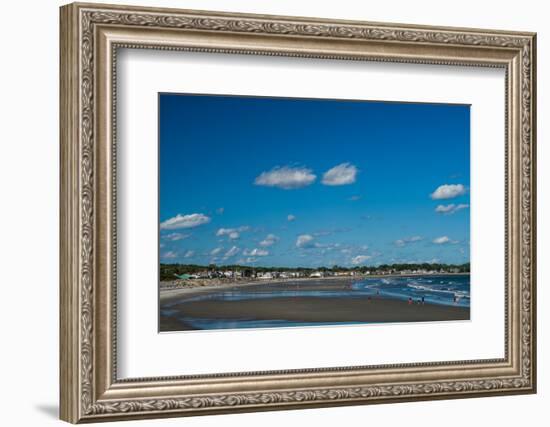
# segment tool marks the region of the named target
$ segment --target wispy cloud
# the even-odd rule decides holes
[[[241,233],[245,231],[247,231],[251,228],[248,226],[240,226],[242,227],[234,228],[221,228],[217,230],[216,235],[216,236],[221,237],[226,236],[231,240],[235,240],[239,238]]]
[[[342,163],[330,169],[324,173],[322,181],[324,185],[334,186],[338,186],[352,184],[356,181],[356,177],[358,170],[355,166],[349,163]]]
[[[277,166],[269,171],[263,172],[255,179],[254,184],[261,186],[275,187],[287,190],[301,188],[311,184],[316,180],[316,175],[312,173],[312,170],[304,167]]]
[[[433,200],[448,199],[454,198],[465,194],[467,190],[465,186],[461,184],[445,184],[438,187],[430,196]]]
[[[447,236],[436,237],[432,242],[435,244],[446,244],[451,242],[450,238]]]
[[[453,214],[463,209],[469,208],[469,204],[450,204],[446,205],[439,205],[435,208],[435,212],[438,213],[449,215]]]
[[[316,245],[315,243],[315,247],[320,248],[322,253],[326,253],[326,252],[338,249],[342,246],[340,243],[335,243],[321,244],[317,243]]]
[[[394,243],[395,245],[399,247],[403,247],[411,243],[419,242],[420,241],[424,239],[420,236],[412,236],[405,238],[396,240]]]
[[[216,211],[217,214],[222,215],[224,213],[225,209],[224,207],[219,207],[221,208],[217,208]]]
[[[269,251],[262,249],[255,248],[251,250],[245,250],[242,254],[246,256],[257,257],[269,256]]]
[[[272,246],[274,244],[279,240],[278,236],[277,236],[273,234],[268,234],[265,239],[263,239],[260,243],[261,246],[266,247]]]
[[[162,236],[162,239],[170,241],[177,241],[185,239],[190,236],[189,234],[175,233],[171,233]]]
[[[301,248],[306,248],[313,247],[314,245],[314,238],[312,235],[306,234],[302,234],[304,235],[299,235],[296,241],[296,247]]]
[[[351,259],[351,263],[354,265],[359,265],[364,263],[370,259],[371,259],[371,256],[367,255],[357,255]]]
[[[185,228],[192,228],[197,227],[201,225],[209,223],[212,220],[207,216],[201,213],[193,213],[195,214],[182,215],[178,214],[174,217],[164,221],[160,225],[160,229],[171,230]]]
[[[246,257],[248,258],[243,258],[238,260],[237,263],[240,264],[252,264],[256,262],[257,260],[257,258],[253,257]]]
[[[191,250],[189,250],[184,254],[184,258],[190,258],[194,256],[195,255],[195,251]]]
[[[211,257],[212,256],[215,256],[219,254],[223,249],[222,247],[218,247],[214,249],[210,252]]]
[[[178,254],[174,251],[169,251],[162,254],[161,253],[161,258],[166,259],[174,259],[178,257]]]
[[[224,254],[224,258],[229,258],[235,256],[240,250],[238,247],[234,246],[233,246]]]
[[[290,222],[294,221],[295,219],[296,221],[296,216],[291,214],[290,213],[287,217],[287,220]]]
[[[350,197],[349,196],[348,201],[358,201],[362,199],[362,196],[360,195],[355,195]]]
[[[346,233],[352,231],[352,228],[346,227],[341,227],[339,228],[322,229],[313,233],[313,236],[316,237],[328,236],[340,233]]]

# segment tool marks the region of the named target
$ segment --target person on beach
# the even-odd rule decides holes
[[[421,304],[424,305],[425,303],[425,298],[423,295],[421,298]]]
[[[408,302],[409,305],[412,305],[413,302],[412,297],[409,297]]]

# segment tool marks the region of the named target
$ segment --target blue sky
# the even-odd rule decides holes
[[[162,263],[229,264],[235,263],[262,266],[349,266],[404,262],[429,262],[462,263],[469,261],[470,109],[467,105],[431,104],[171,94],[159,94],[160,181],[160,259]]]

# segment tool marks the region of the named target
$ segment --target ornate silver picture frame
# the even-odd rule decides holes
[[[61,7],[60,120],[61,149],[60,294],[60,418],[71,423],[318,407],[530,393],[536,392],[536,188],[535,151],[536,36],[532,33],[344,21],[76,3]],[[502,95],[505,99],[505,213],[505,253],[487,255],[505,257],[504,358],[494,359],[334,367],[146,378],[120,379],[117,374],[117,338],[116,129],[117,50],[123,48],[273,56],[456,66],[500,67],[507,77]]]

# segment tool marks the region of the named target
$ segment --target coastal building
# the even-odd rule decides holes
[[[243,269],[241,273],[242,277],[249,278],[255,277],[255,274],[252,269],[245,269],[244,271]]]

